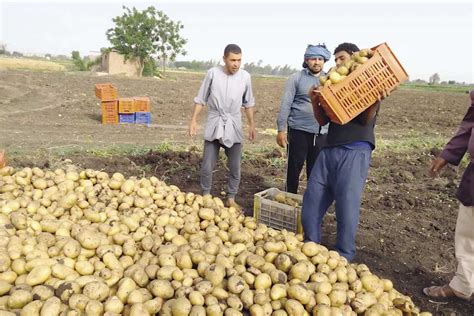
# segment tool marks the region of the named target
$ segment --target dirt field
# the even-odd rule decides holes
[[[120,77],[99,77],[84,73],[8,71],[0,71],[0,147],[5,148],[12,158],[11,164],[18,167],[27,166],[53,167],[61,164],[63,159],[70,159],[80,166],[133,175],[148,176],[155,175],[171,184],[176,184],[184,191],[199,192],[198,175],[201,156],[202,136],[190,141],[185,134],[193,100],[203,75],[170,73],[167,79],[131,79]],[[432,180],[426,176],[427,167],[432,158],[455,131],[468,105],[468,94],[398,90],[383,103],[377,126],[378,147],[374,152],[363,202],[358,240],[358,254],[356,261],[366,263],[376,274],[393,280],[397,289],[412,297],[417,305],[438,315],[474,315],[474,303],[467,303],[457,300],[435,302],[427,299],[421,292],[423,286],[449,281],[455,269],[454,246],[453,238],[458,204],[454,196],[463,168],[448,168],[441,178]],[[269,187],[283,187],[285,167],[283,154],[276,145],[273,136],[264,134],[266,129],[274,129],[284,83],[284,79],[254,78],[253,82],[257,105],[256,119],[260,132],[255,142],[245,144],[241,190],[238,200],[250,215],[252,207],[253,194]],[[122,97],[149,95],[152,100],[152,126],[131,125],[104,126],[100,124],[100,106],[93,93],[94,83],[113,82]],[[330,247],[335,241],[335,215],[331,211],[326,218],[324,243]],[[221,160],[214,177],[215,183],[213,193],[219,195],[226,187],[224,164]],[[202,112],[201,121],[206,117]]]

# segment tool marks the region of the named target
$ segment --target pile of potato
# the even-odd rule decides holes
[[[284,192],[280,192],[271,197],[271,198],[273,201],[294,207],[297,207],[301,206],[301,205],[300,201],[297,200],[287,196],[286,195]]]
[[[353,53],[350,60],[345,61],[342,65],[332,67],[329,71],[326,76],[320,76],[320,85],[325,87],[334,84],[338,83],[345,79],[348,75],[357,69],[360,65],[365,63],[373,56],[374,52],[369,49],[364,49]]]
[[[9,167],[0,168],[0,315],[176,315],[294,315],[431,315],[419,312],[410,299],[394,289],[391,280],[377,278],[364,264],[350,264],[335,252],[313,242],[303,243],[301,235],[272,229],[238,213],[234,208],[226,208],[219,198],[181,192],[177,186],[167,185],[155,177],[141,179],[91,170],[76,170],[74,165],[52,171],[29,167],[19,170]]]

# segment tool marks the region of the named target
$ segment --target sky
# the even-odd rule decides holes
[[[372,47],[384,42],[388,44],[412,79],[428,79],[433,73],[438,73],[442,81],[453,80],[470,83],[474,82],[473,63],[473,1],[427,1],[421,0],[389,2],[321,1],[291,1],[242,0],[237,2],[229,1],[156,1],[152,2],[126,1],[34,1],[10,1],[0,0],[0,42],[6,44],[8,50],[26,53],[46,53],[70,55],[72,50],[78,50],[83,55],[90,55],[111,44],[106,39],[106,31],[113,26],[112,18],[123,13],[122,6],[135,7],[140,10],[152,5],[165,13],[172,19],[181,21],[184,26],[181,35],[188,40],[185,48],[189,54],[185,56],[178,56],[177,60],[214,60],[221,59],[224,46],[230,43],[237,43],[243,50],[243,63],[262,61],[273,66],[287,64],[295,68],[300,68],[305,48],[309,44],[325,43],[331,51],[341,42],[353,42],[361,48]],[[335,63],[332,58],[325,66],[326,70]]]

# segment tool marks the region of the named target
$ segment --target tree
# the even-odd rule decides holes
[[[86,65],[85,60],[81,58],[79,51],[72,51],[72,59],[75,66],[81,71],[83,71],[87,69]]]
[[[99,57],[94,60],[91,60],[91,59],[87,57],[83,58],[81,57],[79,52],[77,51],[72,51],[72,59],[74,64],[80,71],[84,71],[89,70],[94,66],[100,64],[101,58]]]
[[[144,64],[156,58],[162,61],[164,71],[167,60],[174,61],[179,54],[185,55],[184,45],[186,44],[187,40],[181,37],[179,32],[183,27],[180,21],[176,22],[172,21],[167,15],[151,6],[142,11],[138,11],[134,6],[132,9],[122,6],[125,11],[123,15],[114,18],[115,27],[107,30],[106,35],[115,50],[124,55],[126,59],[133,58],[137,58],[140,69],[139,74],[143,73]]]
[[[431,76],[430,75],[429,82],[430,85],[437,84],[440,82],[440,77],[438,73],[436,73]]]
[[[5,54],[5,56],[8,52],[7,49],[7,45],[3,43],[0,43],[0,54]]]

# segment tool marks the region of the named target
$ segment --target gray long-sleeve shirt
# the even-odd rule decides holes
[[[285,131],[287,124],[290,128],[305,131],[311,133],[318,133],[320,127],[314,116],[312,105],[308,93],[310,89],[313,85],[319,85],[319,78],[312,75],[306,68],[289,77],[286,83],[283,97],[281,103],[279,115],[277,121],[277,125],[278,131]],[[328,125],[326,125],[321,128],[321,133],[327,133]]]
[[[255,100],[253,95],[250,74],[242,69],[231,75],[227,74],[222,66],[218,66],[210,69],[207,73],[202,83],[198,93],[194,100],[195,103],[208,106],[208,115],[204,133],[204,139],[208,141],[220,140],[219,142],[229,148],[235,143],[243,143],[243,134],[241,112],[242,107],[248,108],[255,105]]]

